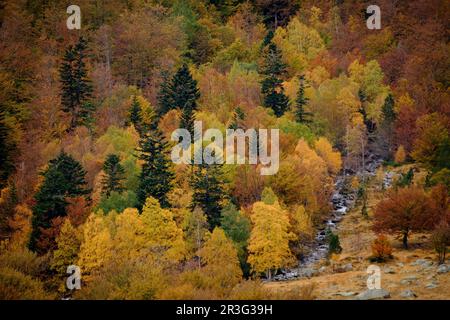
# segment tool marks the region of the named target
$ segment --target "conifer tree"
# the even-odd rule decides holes
[[[171,80],[167,71],[163,71],[161,75],[162,79],[157,97],[158,116],[160,117],[165,114],[169,111],[174,108],[173,103],[172,94],[171,96],[170,86]]]
[[[142,108],[138,100],[136,95],[134,95],[133,98],[130,109],[129,114],[129,119],[130,123],[134,125],[135,128],[138,133],[141,131],[142,121],[142,116],[141,114]]]
[[[227,128],[236,130],[239,129],[244,129],[244,127],[242,123],[245,119],[245,114],[243,110],[239,107],[237,107],[234,109],[232,121],[229,126],[229,127]]]
[[[264,97],[264,106],[272,108],[276,116],[278,117],[282,116],[289,106],[289,98],[285,95],[281,77],[286,73],[286,66],[282,61],[281,52],[274,43],[270,43],[266,51],[264,65],[262,66],[261,73],[265,77],[261,84],[261,91]]]
[[[76,126],[83,125],[89,126],[92,121],[92,114],[94,110],[93,104],[90,101],[92,93],[92,86],[87,74],[87,70],[85,62],[85,52],[87,48],[87,42],[84,38],[80,38],[78,42],[75,46],[70,46],[66,51],[61,65],[59,71],[60,75],[61,89],[62,89],[61,96],[62,110],[70,114],[71,120],[69,130],[70,131],[74,130]]]
[[[221,173],[222,165],[220,164],[209,164],[204,163],[195,166],[193,177],[191,183],[194,193],[192,199],[191,208],[200,207],[206,215],[208,220],[210,230],[213,230],[216,226],[220,226],[221,213],[222,209],[222,201],[224,197],[222,171]]]
[[[139,154],[139,159],[143,161],[142,171],[140,177],[140,182],[138,192],[139,209],[145,204],[147,197],[151,196],[158,200],[162,207],[169,207],[168,194],[172,189],[173,185],[174,174],[171,170],[170,150],[168,144],[156,123],[154,123],[145,128],[145,132],[140,137],[138,150]]]
[[[177,108],[182,109],[186,106],[188,106],[194,110],[196,110],[197,106],[196,102],[200,95],[199,89],[197,87],[197,81],[193,79],[188,67],[185,63],[175,74],[171,82],[170,87],[170,91],[172,96],[173,104],[173,108]]]
[[[271,43],[273,39],[274,35],[274,34],[273,30],[269,30],[265,36],[263,40],[261,45],[261,49],[263,49]]]
[[[42,230],[51,227],[51,222],[54,218],[67,215],[66,208],[68,204],[68,199],[80,196],[86,196],[91,192],[86,188],[85,175],[86,173],[81,164],[63,151],[56,158],[50,161],[47,169],[42,174],[44,180],[38,192],[35,197],[36,203],[33,209],[32,226],[32,232],[29,245],[30,249],[36,251],[43,251],[37,245]]]
[[[188,130],[191,135],[191,137],[194,137],[194,132],[195,116],[195,112],[191,107],[187,106],[185,106],[185,107],[182,111],[182,113],[180,119],[180,128],[184,128],[184,129]]]
[[[305,106],[308,104],[309,98],[305,97],[305,78],[302,74],[299,78],[300,86],[299,84],[299,89],[297,95],[295,107],[295,113],[296,121],[300,123],[307,123],[312,121],[308,118],[312,115],[310,112],[305,111]]]
[[[396,117],[396,113],[394,107],[395,102],[392,94],[389,94],[386,98],[384,103],[382,107],[382,115],[383,121],[386,125],[388,124],[390,125],[395,121]]]
[[[200,93],[197,87],[197,81],[193,79],[188,67],[185,63],[174,75],[169,82],[166,75],[161,85],[158,98],[159,115],[162,115],[171,110],[177,108],[181,110],[188,108],[194,111],[197,109],[197,105],[196,100],[200,97]]]
[[[120,159],[117,155],[113,154],[109,154],[106,159],[103,165],[104,176],[102,180],[102,194],[105,194],[108,198],[112,192],[116,192],[121,193],[123,190],[123,182],[125,178],[124,176],[125,172],[124,169],[120,163]]]

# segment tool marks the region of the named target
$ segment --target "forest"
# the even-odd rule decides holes
[[[0,0],[0,299],[314,299],[313,288],[287,291],[272,288],[273,279],[287,270],[298,269],[315,248],[317,231],[324,230],[327,252],[322,261],[328,266],[348,252],[342,230],[323,227],[333,209],[332,200],[338,180],[347,194],[354,195],[354,212],[371,237],[364,263],[384,263],[418,248],[426,250],[435,265],[450,271],[447,253],[450,242],[450,55],[448,15],[450,2],[443,0],[347,0]],[[194,124],[201,121],[203,130],[218,129],[225,138],[227,130],[279,129],[279,167],[275,174],[264,176],[262,163],[174,163],[171,159],[174,129],[184,128],[194,137]],[[381,29],[370,29],[366,26],[368,5],[380,6]],[[68,29],[69,5],[79,5],[81,15],[80,29]],[[68,266],[77,266],[81,278],[76,289],[68,283]],[[450,278],[443,272],[439,293],[449,300]],[[394,174],[390,184],[383,183]]]

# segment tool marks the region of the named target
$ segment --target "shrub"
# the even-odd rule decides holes
[[[34,279],[30,276],[22,273],[9,267],[0,267],[0,300],[37,300],[50,299],[54,298],[43,289],[43,284],[38,280]]]
[[[450,244],[450,227],[446,224],[441,224],[434,230],[431,239],[433,246],[435,250],[438,255],[438,260],[439,264],[441,264],[445,262],[446,254],[448,248],[447,248]]]
[[[369,259],[373,262],[382,262],[387,260],[393,258],[392,253],[392,248],[390,244],[390,243],[385,235],[380,235],[373,241],[372,246],[372,255]]]
[[[329,248],[329,254],[337,253],[341,253],[342,252],[342,248],[340,244],[339,236],[335,234],[329,229],[327,231],[327,237]]]

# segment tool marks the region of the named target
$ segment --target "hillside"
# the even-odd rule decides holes
[[[393,299],[402,298],[403,291],[417,299],[449,299],[450,193],[450,118],[448,0],[375,1],[343,0],[93,0],[0,0],[0,300],[257,300],[336,299],[353,298],[364,289],[369,264],[382,267],[382,284]],[[387,293],[378,289],[367,294]]]

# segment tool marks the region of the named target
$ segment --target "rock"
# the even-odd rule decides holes
[[[434,280],[435,279],[435,275],[433,274],[428,276],[427,275],[426,280]]]
[[[448,265],[442,264],[437,268],[437,273],[441,274],[446,273],[450,271],[450,267],[446,266]]]
[[[353,296],[357,294],[356,292],[339,292],[334,294],[337,295],[345,297]]]
[[[346,272],[351,271],[352,271],[353,268],[352,263],[349,263],[345,265],[344,264],[343,268]]]
[[[310,278],[316,275],[317,274],[317,270],[311,268],[307,268],[302,271],[302,272],[304,276]]]
[[[318,272],[321,273],[325,272],[327,268],[325,267],[327,266],[323,266],[319,268]]]
[[[353,269],[352,263],[347,263],[349,264],[341,265],[337,266],[335,269],[336,272],[340,273],[352,271]]]
[[[437,283],[433,282],[431,282],[427,284],[426,283],[425,288],[429,289],[433,289],[438,287]]]
[[[390,296],[390,292],[384,289],[370,289],[358,294],[355,298],[357,300],[369,300],[380,299],[389,298]]]
[[[385,267],[383,270],[384,273],[389,274],[395,274],[395,272],[393,268],[389,267]]]
[[[401,280],[400,283],[404,285],[407,285],[418,280],[418,277],[416,276],[408,276],[410,277],[406,277]]]
[[[413,262],[409,264],[412,266],[415,266],[420,265],[428,261],[424,259],[418,259]]]
[[[404,267],[404,264],[400,262],[398,262],[397,265],[399,267]]]
[[[400,294],[401,297],[406,298],[414,298],[418,296],[411,290],[409,289],[405,290]]]
[[[422,268],[427,268],[432,266],[433,264],[433,262],[425,259],[417,259],[417,260],[411,263],[410,265],[413,266],[418,266]]]

